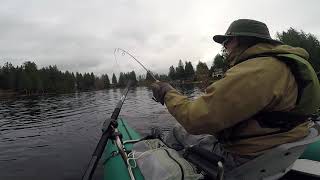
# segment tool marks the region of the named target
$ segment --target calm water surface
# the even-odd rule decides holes
[[[121,95],[122,89],[111,89],[102,91],[76,93],[70,94],[50,96],[26,97],[20,97],[0,100],[0,180],[38,179],[55,180],[59,179],[70,180],[80,179],[101,134],[101,126],[104,120],[110,116]],[[134,89],[130,90],[122,110],[120,116],[127,120],[130,125],[139,132],[143,134],[149,133],[151,127],[160,126],[168,130],[175,122],[174,118],[168,113],[165,107],[151,100],[152,92],[146,88],[140,87]],[[192,97],[198,95],[199,91],[189,87],[185,92]],[[97,170],[94,179],[102,179],[102,168],[100,164]]]

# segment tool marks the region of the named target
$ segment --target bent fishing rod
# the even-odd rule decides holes
[[[82,177],[82,180],[91,180],[97,165],[102,155],[106,145],[109,139],[114,133],[116,131],[117,125],[117,119],[120,113],[121,109],[126,97],[130,87],[132,83],[133,82],[129,80],[122,94],[121,98],[118,102],[111,116],[111,118],[106,119],[103,124],[103,132],[101,137],[90,160],[85,172]],[[119,143],[119,140],[116,136],[116,142]],[[122,155],[125,156],[125,154]]]
[[[152,78],[156,81],[158,81],[150,70],[145,67],[140,61],[127,51],[121,48],[116,48],[114,51],[114,56],[115,54],[115,53],[120,51],[122,54],[122,55],[126,54],[128,55],[134,60],[138,63],[139,63],[140,66],[150,74]]]

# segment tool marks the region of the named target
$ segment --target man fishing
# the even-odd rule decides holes
[[[230,67],[226,72],[224,78],[209,85],[205,94],[194,100],[190,100],[181,94],[169,84],[164,82],[157,82],[152,85],[153,95],[158,102],[166,106],[168,110],[183,127],[176,127],[180,133],[184,133],[183,137],[192,136],[186,133],[184,129],[189,133],[194,135],[209,134],[215,136],[211,151],[225,158],[226,169],[230,170],[242,164],[276,146],[302,139],[309,133],[310,123],[308,119],[320,106],[320,89],[319,82],[313,69],[307,61],[309,57],[308,53],[303,49],[289,46],[271,38],[267,27],[263,22],[247,19],[240,19],[233,22],[224,35],[214,35],[213,40],[225,48],[226,56],[225,60]]]

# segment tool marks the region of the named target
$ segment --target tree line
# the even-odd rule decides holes
[[[73,92],[77,90],[82,91],[101,89],[107,88],[111,85],[107,74],[103,74],[102,76],[98,77],[91,73],[75,73],[67,71],[63,72],[58,69],[56,65],[52,66],[45,67],[38,69],[37,65],[33,62],[27,61],[20,66],[13,66],[10,62],[5,63],[2,67],[0,65],[0,89],[5,90],[10,90],[21,93],[27,94],[50,93],[58,93]]]
[[[64,93],[78,91],[85,91],[106,89],[112,87],[120,87],[125,86],[128,80],[130,80],[136,85],[144,85],[149,82],[153,82],[154,80],[150,74],[140,75],[137,78],[135,71],[127,72],[120,72],[118,78],[114,73],[112,74],[111,83],[108,75],[104,74],[100,76],[96,76],[93,72],[89,73],[81,73],[77,72],[75,73],[67,71],[64,72],[58,69],[56,65],[41,68],[39,69],[35,63],[30,61],[26,61],[20,66],[13,66],[11,63],[7,62],[2,66],[0,66],[0,90],[9,90],[21,93],[27,94],[50,93]],[[180,59],[177,68],[170,66],[168,74],[153,74],[158,79],[164,81],[186,80],[193,81],[204,77],[208,77],[210,71],[205,63],[199,61],[195,71],[191,62],[185,62],[185,66]]]
[[[277,39],[278,39],[286,44],[296,47],[300,47],[305,49],[309,54],[309,61],[310,63],[318,74],[319,74],[320,70],[320,43],[317,37],[313,34],[304,32],[305,31],[298,31],[293,28],[290,28],[286,31],[284,31],[280,33],[278,31],[277,35]]]
[[[173,80],[190,80],[195,81],[193,80],[201,81],[207,79],[213,78],[214,72],[224,72],[227,70],[228,66],[223,57],[220,53],[214,57],[212,65],[211,64],[210,70],[206,64],[206,63],[199,61],[195,70],[190,62],[185,62],[184,65],[180,59],[177,67],[172,66],[169,68],[168,79]],[[320,76],[320,43],[318,39],[315,35],[310,33],[306,33],[303,31],[298,31],[293,28],[289,28],[288,30],[277,34],[275,38],[281,41],[285,44],[295,47],[300,47],[305,49],[309,54],[309,58],[308,60],[318,74],[318,79]]]
[[[208,65],[205,62],[199,61],[195,69],[193,66],[191,62],[187,60],[184,64],[182,61],[183,60],[179,60],[177,67],[171,66],[170,66],[168,75],[168,79],[170,80],[191,81],[199,81],[213,77],[212,76],[212,74],[215,70],[223,68],[225,66],[224,64],[222,55],[218,54],[217,54],[213,61],[213,63],[209,69]],[[221,59],[223,64],[219,64]]]
[[[18,93],[27,94],[34,94],[57,93],[63,93],[79,91],[85,91],[106,89],[112,87],[118,87],[125,86],[128,80],[132,80],[133,84],[136,85],[138,83],[135,72],[133,71],[125,73],[121,72],[118,79],[114,73],[110,82],[108,74],[103,74],[100,76],[96,76],[93,72],[89,73],[75,73],[67,71],[63,72],[57,68],[57,66],[52,66],[44,67],[39,69],[35,63],[30,61],[26,61],[20,66],[13,66],[11,63],[7,62],[2,66],[0,66],[0,90],[6,90],[13,91]]]
[[[113,73],[110,83],[108,75],[104,74],[100,76],[97,76],[92,73],[75,73],[67,71],[63,72],[58,69],[56,65],[40,68],[40,70],[34,62],[27,61],[20,66],[14,66],[8,62],[1,66],[0,67],[0,90],[9,90],[26,94],[43,93],[58,93],[106,89],[106,88],[124,86],[128,80],[132,80],[137,85],[143,85],[154,80],[150,74],[140,75],[137,77],[135,71],[127,72],[121,72],[118,77]],[[214,58],[210,69],[205,62],[199,61],[195,68],[190,61],[183,62],[180,59],[176,67],[172,65],[169,68],[168,74],[154,74],[156,79],[164,81],[188,81],[186,82],[209,80],[216,71],[227,71],[227,66],[223,56],[221,54],[217,54]],[[312,64],[316,72],[320,72],[320,43],[316,36],[312,34],[290,28],[286,31],[277,34],[277,39],[289,45],[296,47],[301,47],[307,50],[310,56],[309,62]]]

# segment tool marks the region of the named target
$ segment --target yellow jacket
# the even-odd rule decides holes
[[[240,140],[223,144],[226,150],[241,155],[257,155],[268,149],[281,144],[294,141],[300,139],[308,134],[308,123],[304,123],[287,132],[270,135],[263,135],[280,130],[278,129],[261,127],[257,121],[251,117],[259,112],[264,111],[288,111],[294,108],[296,103],[298,91],[297,85],[294,76],[287,65],[274,57],[260,57],[247,60],[234,66],[227,71],[224,78],[211,84],[206,90],[205,94],[194,100],[190,100],[175,90],[170,90],[165,96],[165,103],[169,111],[184,128],[191,134],[209,134],[216,135],[222,133],[232,137],[252,135],[262,135],[262,136]],[[245,59],[251,56],[269,52],[276,53],[292,53],[308,59],[308,54],[303,48],[295,48],[285,45],[258,44],[248,49],[233,59],[233,63],[237,63],[238,59]]]

